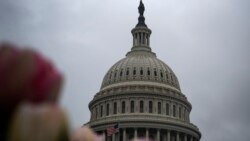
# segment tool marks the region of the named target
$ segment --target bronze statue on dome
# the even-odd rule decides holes
[[[144,15],[143,14],[145,10],[144,5],[142,2],[142,0],[140,2],[140,4],[138,8],[140,15]]]

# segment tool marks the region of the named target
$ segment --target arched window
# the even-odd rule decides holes
[[[143,113],[144,111],[144,102],[142,101],[140,101],[140,113]]]
[[[113,110],[113,114],[117,114],[117,103],[115,101],[114,103],[113,107],[114,105]]]
[[[121,70],[120,75],[121,77],[123,74],[123,70]]]
[[[186,119],[186,110],[184,106],[183,113],[183,117],[185,121]]]
[[[127,75],[129,75],[129,68],[127,68],[126,76]]]
[[[182,114],[181,116],[182,110],[180,106],[179,109],[179,117],[181,120]]]
[[[125,101],[123,101],[122,104],[122,113],[125,113],[125,107],[126,109]]]
[[[162,79],[163,79],[163,74],[161,70],[160,74]]]
[[[136,68],[134,68],[133,73],[133,75],[136,75]]]
[[[114,79],[116,79],[117,74],[117,70],[116,72],[115,70]]]
[[[176,107],[177,106],[173,105],[173,117],[176,117]]]
[[[91,110],[91,120],[93,120],[93,116],[94,114],[93,110]]]
[[[149,101],[149,113],[153,113],[153,102],[151,101]]]
[[[185,114],[186,112],[185,116],[186,114],[185,119],[186,120],[188,120],[188,110],[186,108],[185,112],[186,110]]]
[[[100,113],[100,117],[103,117],[103,106],[101,104]]]
[[[109,104],[107,104],[106,107],[106,116],[110,115],[109,114]]]
[[[111,72],[109,78],[110,80],[112,77],[112,73],[114,72]]]
[[[158,114],[161,114],[161,102],[158,102]]]
[[[155,68],[154,73],[154,75],[157,76],[157,72]]]
[[[140,75],[143,75],[143,68],[141,68],[140,73]]]
[[[169,115],[169,105],[170,104],[166,103],[166,115]]]
[[[168,73],[166,71],[166,77],[168,80]]]
[[[147,74],[149,77],[150,75],[150,71],[148,67]]]
[[[134,101],[131,101],[130,108],[130,112],[133,113],[134,113]]]

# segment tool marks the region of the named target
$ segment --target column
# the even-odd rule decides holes
[[[148,47],[150,44],[150,35],[148,33]]]
[[[120,141],[120,132],[118,132],[116,136],[116,140],[114,141]]]
[[[191,141],[193,141],[193,137],[191,135],[190,140]]]
[[[126,141],[126,128],[124,128],[123,131],[123,141]]]
[[[177,132],[176,135],[176,141],[179,141],[179,132]]]
[[[156,141],[160,141],[160,129],[157,129],[157,137]]]
[[[146,34],[147,33],[143,32],[143,44],[146,45]]]
[[[106,137],[105,141],[109,141],[109,136],[106,136]]]
[[[115,141],[115,134],[112,134],[112,141]]]
[[[103,135],[104,141],[106,141],[106,133],[107,132],[103,131]]]
[[[146,138],[148,141],[149,137],[149,130],[150,129],[146,128]]]
[[[137,128],[135,128],[134,131],[134,138],[137,138]]]
[[[187,134],[184,134],[184,141],[187,141]]]
[[[142,31],[141,35],[142,33],[142,44],[144,44],[144,33]]]
[[[136,45],[138,45],[139,41],[139,36],[137,32],[136,34]]]
[[[138,33],[138,45],[140,45],[140,33],[138,31],[137,35]]]
[[[141,35],[142,33],[142,44],[144,44],[144,33],[142,31]]]
[[[167,133],[167,141],[170,141],[170,130],[168,130]]]
[[[143,37],[142,32],[138,33],[140,34],[140,45],[142,45],[143,40],[142,35]]]
[[[165,133],[162,134],[163,140],[163,141],[167,141],[167,137]]]
[[[135,34],[133,34],[133,46],[135,46]]]

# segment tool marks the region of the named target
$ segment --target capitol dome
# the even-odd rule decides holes
[[[153,52],[149,51],[140,50],[140,51],[131,49],[133,50],[127,54],[126,58],[124,58],[119,61],[112,66],[106,74],[103,80],[103,82],[101,88],[102,89],[120,84],[121,85],[127,85],[128,81],[131,85],[132,80],[133,82],[138,84],[147,83],[153,85],[160,85],[164,87],[169,87],[175,90],[179,91],[180,87],[176,76],[169,66],[166,65],[163,61],[159,60]]]
[[[105,141],[128,141],[134,138],[145,138],[158,141],[199,141],[201,137],[201,134],[197,126],[196,126],[190,122],[190,114],[192,107],[186,96],[181,91],[177,77],[169,66],[155,56],[157,55],[151,50],[150,43],[150,39],[151,31],[145,23],[145,19],[143,15],[144,11],[144,6],[141,0],[139,8],[140,15],[136,27],[132,29],[133,41],[133,45],[130,51],[126,55],[126,57],[120,60],[111,67],[104,76],[100,90],[95,95],[93,99],[89,104],[89,108],[91,113],[90,121],[86,125],[90,126],[96,133],[105,135]],[[110,127],[118,128],[112,135],[109,131]]]

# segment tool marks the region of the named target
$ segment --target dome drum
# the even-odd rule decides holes
[[[131,94],[127,94],[125,95],[121,95],[119,96],[115,95],[101,98],[97,100],[93,100],[89,105],[89,108],[91,112],[91,120],[89,121],[94,121],[100,119],[104,119],[107,117],[116,117],[117,115],[121,115],[125,117],[132,115],[146,115],[151,116],[151,115],[158,118],[171,118],[175,120],[178,120],[189,123],[189,114],[192,108],[190,104],[185,101],[181,101],[181,100],[170,97],[152,94],[135,94],[137,95]]]
[[[133,87],[128,87],[128,89],[124,88],[126,89],[118,88],[120,89],[112,89],[105,91],[102,94],[101,92],[97,93],[93,100],[89,103],[89,107],[95,103],[96,103],[99,101],[111,99],[118,98],[136,97],[140,97],[143,96],[149,98],[149,97],[158,98],[169,100],[173,100],[181,102],[186,104],[190,109],[192,108],[191,104],[187,101],[187,99],[184,95],[177,92],[171,91],[168,90],[164,91],[161,89],[159,89],[159,91],[156,90],[151,87],[153,89],[149,90],[151,89],[144,90],[145,87],[137,87],[140,89],[136,89],[136,87],[131,88]],[[130,88],[134,89],[132,90],[130,90]]]

